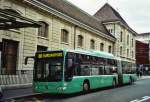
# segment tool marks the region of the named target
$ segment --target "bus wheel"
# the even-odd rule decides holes
[[[112,87],[115,88],[117,84],[115,78],[112,83]]]
[[[83,85],[83,92],[88,92],[90,88],[89,85],[89,83],[88,82],[84,82]]]

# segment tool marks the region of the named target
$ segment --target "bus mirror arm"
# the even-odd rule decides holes
[[[27,65],[28,61],[29,58],[34,59],[36,58],[33,56],[28,56],[26,57],[25,58],[25,65]]]

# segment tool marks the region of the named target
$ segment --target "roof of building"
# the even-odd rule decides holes
[[[126,22],[116,10],[107,3],[101,8],[101,9],[97,11],[94,15],[96,17],[102,22],[110,22],[119,21],[123,23],[128,29],[135,33],[136,33],[133,29],[129,27],[129,26]]]
[[[150,42],[147,40],[148,41],[144,40],[136,39],[136,42],[139,43],[148,44]]]
[[[0,30],[16,29],[19,28],[34,27],[40,27],[41,25],[37,22],[31,19],[24,17],[19,14],[18,14],[15,12],[11,10],[7,9],[1,9],[0,7]]]
[[[85,12],[74,5],[65,0],[37,0],[40,2],[56,10],[69,16],[70,17],[71,17],[91,27],[103,33],[113,37],[107,30],[105,26],[100,22],[98,21],[100,20],[95,17]]]
[[[145,32],[147,33],[140,33],[136,36],[148,35],[150,35],[150,32]]]

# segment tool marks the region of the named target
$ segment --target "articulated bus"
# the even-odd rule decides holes
[[[128,62],[119,60],[111,54],[103,52],[96,51],[92,51],[72,50],[61,50],[57,51],[47,51],[37,52],[34,59],[35,61],[34,65],[33,82],[33,86],[35,91],[41,93],[65,94],[75,93],[78,92],[82,92],[80,91],[86,92],[92,89],[100,88],[105,87],[111,86],[116,87],[114,86],[133,82],[136,80],[136,76],[135,72],[136,70],[134,66],[133,68],[133,64]]]

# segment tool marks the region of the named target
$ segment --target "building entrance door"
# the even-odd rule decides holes
[[[17,61],[18,47],[18,42],[10,40],[3,40],[2,43],[2,68],[3,68],[5,73],[8,74],[16,74]]]

